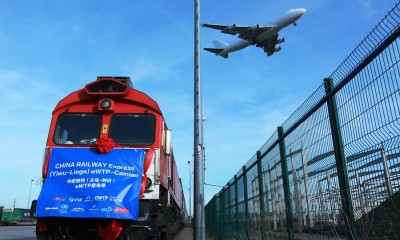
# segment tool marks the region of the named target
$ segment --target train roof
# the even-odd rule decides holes
[[[93,101],[91,100],[98,99],[108,98],[113,99],[120,99],[122,98],[126,101],[130,101],[136,104],[145,106],[150,109],[159,113],[159,114],[163,114],[162,113],[156,101],[151,98],[146,94],[133,88],[131,81],[129,77],[98,77],[97,80],[88,84],[83,88],[71,93],[61,100],[59,101],[57,105],[53,111],[53,113],[59,109],[66,106],[80,102]]]

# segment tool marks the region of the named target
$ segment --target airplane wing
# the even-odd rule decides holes
[[[241,31],[238,37],[248,41],[252,41],[254,43],[258,43],[254,41],[258,35],[275,26],[263,26],[257,25],[253,27],[249,27],[245,30]]]
[[[284,42],[285,40],[284,38],[280,39],[278,39],[278,34],[276,34],[268,38],[261,42],[257,42],[254,44],[258,47],[263,48],[264,52],[268,55],[266,56],[271,56],[273,53],[281,50],[281,47],[276,47],[276,43],[277,44]]]
[[[202,26],[214,29],[220,30],[222,33],[234,35],[239,34],[239,38],[241,38],[247,40],[251,40],[261,32],[262,32],[270,28],[269,26],[260,26],[258,25],[253,27],[247,26],[239,26],[235,24],[234,24],[230,26],[226,25],[214,24],[202,24]]]
[[[222,33],[228,34],[235,35],[243,31],[244,31],[250,27],[246,26],[238,26],[235,24],[232,25],[232,26],[216,24],[202,24],[202,26],[214,29],[221,30]]]

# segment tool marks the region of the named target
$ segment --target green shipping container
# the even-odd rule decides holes
[[[17,220],[17,221],[21,219],[22,218],[29,218],[30,209],[29,211],[29,209],[15,208],[14,208],[12,216],[12,220]]]
[[[1,215],[1,221],[11,221],[13,217],[13,215],[12,217],[13,213],[12,209],[10,209],[4,208]]]

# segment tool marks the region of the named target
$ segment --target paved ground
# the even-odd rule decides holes
[[[14,226],[10,227],[1,227],[0,230],[0,240],[36,240],[35,233],[35,227],[33,226]],[[186,226],[188,227],[183,228],[179,234],[173,239],[176,240],[192,240],[194,239],[193,234],[194,234],[193,229],[191,226]],[[208,237],[207,240],[211,240]]]
[[[193,234],[193,228],[190,226],[186,226],[188,227],[184,227],[176,237],[176,238],[173,239],[175,240],[192,240],[194,239]]]
[[[35,226],[11,226],[7,227],[0,227],[0,240],[36,240],[35,232]]]

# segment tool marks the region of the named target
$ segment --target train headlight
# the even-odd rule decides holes
[[[108,99],[103,99],[99,101],[98,106],[98,110],[101,112],[113,112],[114,110],[114,106],[115,104],[113,100],[106,98]]]
[[[103,99],[105,100],[102,100],[100,104],[101,108],[105,110],[110,108],[111,106],[111,101],[107,99]]]

